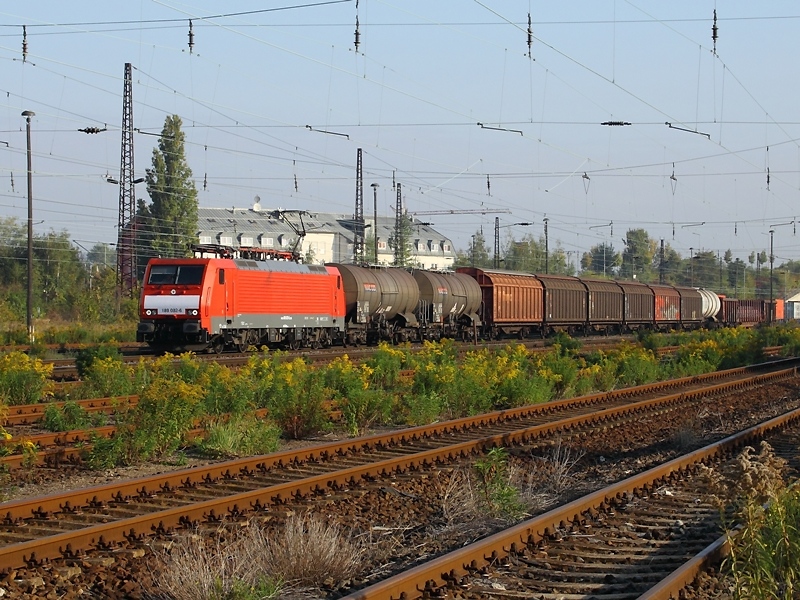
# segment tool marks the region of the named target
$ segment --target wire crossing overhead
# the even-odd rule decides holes
[[[511,214],[511,210],[507,209],[451,209],[449,210],[421,211],[408,211],[412,216],[429,215],[469,214]]]

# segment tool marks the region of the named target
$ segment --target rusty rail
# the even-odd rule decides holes
[[[460,576],[516,551],[518,547],[531,546],[567,523],[580,521],[582,514],[595,511],[614,499],[632,497],[641,489],[651,489],[676,471],[684,471],[690,466],[737,449],[775,430],[800,421],[800,408],[731,436],[586,496],[489,537],[346,596],[341,600],[390,600],[419,598],[424,594],[431,597],[442,595],[440,589],[448,585],[457,585]],[[715,550],[707,549],[703,554],[682,568],[679,576],[650,592],[649,600],[659,600],[677,596],[677,592],[695,577],[702,566]]]
[[[46,559],[68,556],[85,549],[108,548],[119,542],[138,539],[153,531],[161,532],[198,522],[217,521],[227,514],[238,515],[273,504],[280,504],[290,497],[322,494],[364,481],[460,459],[494,447],[529,442],[549,433],[575,430],[580,427],[609,422],[614,418],[638,413],[650,406],[682,406],[694,398],[717,392],[741,388],[745,383],[738,381],[699,390],[671,394],[661,399],[652,399],[565,418],[547,423],[513,428],[509,431],[415,452],[400,451],[398,456],[343,469],[337,469],[315,476],[254,489],[185,506],[163,508],[147,514],[93,525],[74,531],[61,533],[0,548],[0,564],[13,566],[25,563],[32,566]],[[432,426],[420,427],[343,443],[335,443],[159,475],[143,479],[74,491],[54,496],[16,501],[0,505],[6,525],[21,522],[32,517],[45,522],[60,514],[58,520],[69,519],[72,511],[102,507],[108,503],[124,502],[130,510],[139,499],[145,499],[152,494],[192,488],[252,474],[267,473],[286,466],[325,461],[331,456],[353,453],[364,457],[364,453],[380,450],[384,453],[406,441],[429,440],[450,431],[464,433],[470,425],[494,423],[503,416],[547,409],[548,405],[540,405]],[[748,380],[757,385],[795,376],[794,368],[752,377]]]

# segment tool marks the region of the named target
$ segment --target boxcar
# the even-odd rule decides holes
[[[654,325],[656,329],[665,331],[671,329],[679,327],[681,322],[681,297],[679,292],[673,286],[658,285],[650,284],[649,287],[653,290],[654,296]]]
[[[766,301],[749,299],[750,300],[739,300],[738,314],[737,323],[746,326],[753,326],[762,323],[766,320]]]
[[[587,290],[588,296],[588,327],[594,331],[621,332],[623,324],[625,308],[624,291],[616,282],[604,280],[581,279]]]
[[[633,331],[642,328],[649,328],[653,327],[655,320],[654,310],[655,306],[654,301],[654,293],[652,288],[642,283],[626,281],[619,281],[618,284],[623,291],[625,300],[624,315],[624,323],[625,329]]]
[[[579,278],[565,276],[536,274],[536,277],[541,281],[544,292],[544,327],[546,332],[553,330],[564,330],[575,332],[586,328],[588,319],[588,294],[586,286]]]
[[[467,267],[457,268],[457,273],[473,278],[480,285],[482,302],[481,313],[484,335],[488,337],[496,337],[512,334],[516,334],[522,337],[533,331],[542,331],[544,316],[543,288],[540,280],[534,275],[514,272]]]
[[[696,328],[704,321],[703,312],[703,297],[697,288],[675,286],[680,296],[680,316],[681,324],[684,329],[692,329]]]

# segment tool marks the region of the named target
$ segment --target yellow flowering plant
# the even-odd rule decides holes
[[[14,351],[0,356],[0,402],[10,406],[41,402],[52,395],[54,384],[49,379],[52,373],[53,368],[52,364],[44,364],[39,358],[32,358],[22,352]]]

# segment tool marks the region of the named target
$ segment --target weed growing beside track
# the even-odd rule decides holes
[[[643,339],[644,345],[623,344],[615,350],[582,353],[579,342],[559,334],[546,352],[533,352],[516,343],[499,350],[475,349],[460,359],[453,342],[428,343],[413,351],[410,345],[392,346],[384,344],[368,359],[358,364],[345,356],[318,367],[300,358],[285,362],[278,353],[253,354],[245,366],[235,371],[211,362],[199,361],[190,353],[176,357],[169,355],[127,366],[115,350],[86,351],[82,384],[69,392],[73,398],[91,394],[113,397],[139,394],[138,403],[118,406],[114,419],[119,431],[111,440],[95,439],[87,461],[98,468],[160,459],[180,449],[192,448],[210,454],[244,455],[274,447],[278,431],[284,438],[301,439],[341,427],[354,436],[374,427],[416,425],[503,409],[709,371],[763,359],[763,348],[781,341],[788,348],[800,348],[800,328],[782,327],[759,330],[725,329]],[[0,357],[0,396],[8,406],[17,398],[49,400],[45,365],[35,359],[14,351]],[[49,412],[50,427],[73,427],[81,415],[65,408]],[[191,442],[186,435],[198,420],[207,424],[207,439]],[[679,346],[671,357],[659,357],[654,349],[658,342]],[[269,420],[253,418],[256,410],[268,411]],[[340,416],[338,426],[332,422],[334,413]],[[4,452],[16,450],[2,445]]]

